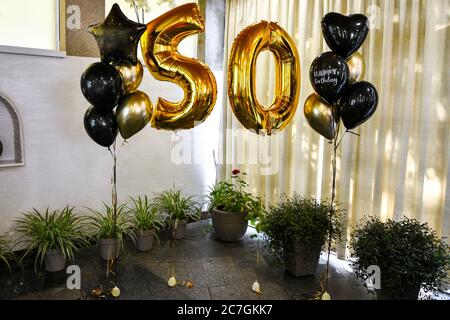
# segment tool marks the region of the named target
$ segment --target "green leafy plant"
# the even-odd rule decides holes
[[[5,236],[0,236],[0,261],[3,261],[6,266],[7,266],[9,270],[11,270],[10,265],[10,261],[14,261],[17,259],[16,258],[12,250],[10,243]]]
[[[25,245],[26,249],[22,259],[32,252],[36,252],[35,263],[35,269],[44,262],[45,257],[48,250],[53,249],[59,250],[63,254],[65,258],[71,261],[74,259],[74,253],[81,247],[87,245],[86,229],[85,218],[75,215],[74,208],[67,206],[61,210],[50,211],[48,207],[43,213],[35,209],[31,211],[23,214],[23,216],[15,221],[14,230],[20,238],[16,245]]]
[[[169,223],[174,223],[176,227],[179,221],[189,219],[196,221],[200,219],[201,215],[201,209],[198,203],[194,201],[192,196],[186,197],[182,195],[180,190],[166,190],[157,195],[154,200],[154,206],[159,213],[167,216]]]
[[[135,198],[130,198],[132,203],[131,207],[129,208],[129,212],[131,216],[133,228],[138,231],[144,231],[153,230],[157,231],[164,227],[165,223],[164,215],[158,212],[157,208],[153,204],[148,198],[147,196],[141,197],[139,196]]]
[[[290,256],[293,252],[295,243],[300,241],[306,246],[316,247],[317,246],[323,246],[328,238],[331,230],[332,239],[336,239],[340,234],[341,226],[339,222],[340,212],[336,207],[331,220],[332,224],[330,229],[330,221],[331,207],[330,203],[324,201],[320,203],[313,198],[306,198],[294,193],[291,197],[285,195],[281,196],[278,203],[270,206],[265,215],[260,220],[260,230],[265,233],[266,246],[279,262],[283,262],[285,257]]]
[[[263,211],[262,205],[260,199],[249,192],[246,191],[249,185],[242,177],[246,173],[240,173],[239,170],[235,169],[230,179],[216,183],[210,190],[208,197],[208,201],[209,209],[216,208],[223,211],[234,212],[247,212],[248,214],[247,218],[255,225],[259,217]]]
[[[133,240],[135,239],[135,235],[132,222],[126,209],[126,204],[117,205],[116,218],[114,220],[114,211],[113,207],[103,203],[104,207],[104,211],[99,211],[87,208],[93,214],[89,218],[89,220],[93,229],[97,242],[101,239],[116,239],[119,244],[121,250],[124,244],[124,240],[128,237]]]
[[[357,226],[351,237],[350,246],[357,259],[353,266],[357,276],[365,281],[368,277],[367,268],[371,265],[379,265],[381,272],[381,289],[389,292],[395,297],[410,289],[421,285],[426,290],[435,289],[447,279],[450,263],[449,247],[443,240],[438,238],[433,230],[427,224],[423,224],[414,219],[409,219],[405,217],[399,221],[388,220],[384,223],[378,218],[372,217],[367,219]]]

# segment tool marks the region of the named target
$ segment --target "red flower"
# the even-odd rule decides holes
[[[233,175],[236,175],[240,173],[240,170],[238,169],[234,169],[232,172]]]

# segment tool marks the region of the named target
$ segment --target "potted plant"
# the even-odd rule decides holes
[[[350,245],[357,260],[354,264],[354,269],[357,276],[365,281],[370,276],[367,272],[367,268],[372,265],[376,265],[380,268],[381,288],[376,290],[378,298],[384,300],[388,299],[417,300],[420,288],[427,290],[435,289],[447,279],[450,263],[449,247],[443,240],[438,238],[435,233],[427,224],[423,224],[414,219],[409,219],[405,217],[399,221],[388,220],[383,223],[379,218],[371,217],[357,226],[351,238]]]
[[[104,203],[104,210],[103,212],[95,210],[89,209],[93,215],[89,217],[92,224],[92,228],[94,229],[95,237],[99,246],[100,255],[102,259],[107,261],[117,259],[121,250],[123,249],[124,241],[127,237],[134,239],[135,235],[132,229],[132,224],[124,204],[117,206],[116,216],[114,216],[114,208]]]
[[[147,251],[152,249],[155,235],[157,238],[156,232],[160,230],[164,225],[164,218],[152,204],[146,196],[142,197],[138,196],[137,198],[130,198],[132,202],[132,206],[128,209],[131,216],[133,228],[134,228],[136,237],[136,247],[138,251]]]
[[[297,277],[315,274],[322,246],[324,245],[329,236],[330,232],[333,239],[339,234],[340,226],[338,220],[339,214],[338,210],[335,210],[330,224],[331,205],[325,201],[320,203],[313,198],[302,197],[294,193],[291,197],[284,195],[280,197],[280,201],[276,204],[270,206],[265,215],[261,219],[259,227],[265,234],[265,244],[268,249],[275,257],[279,263],[284,263],[286,269],[293,275]]]
[[[212,224],[217,237],[222,241],[231,242],[240,241],[245,234],[248,226],[248,220],[257,215],[262,211],[262,206],[259,198],[246,191],[248,185],[240,175],[240,171],[235,169],[230,180],[217,182],[211,189],[208,196],[209,207],[211,214]]]
[[[85,235],[85,227],[84,218],[75,215],[73,207],[66,206],[64,209],[51,211],[48,207],[43,214],[36,209],[26,213],[20,218],[16,220],[14,229],[19,238],[17,245],[24,245],[26,249],[22,259],[32,252],[36,252],[35,261],[35,269],[45,261],[45,270],[51,272],[56,272],[65,268],[66,259],[72,261],[74,258],[74,253],[81,247],[87,244],[87,239]]]
[[[182,195],[180,190],[167,190],[157,195],[154,201],[154,206],[159,213],[167,216],[170,234],[171,238],[178,240],[184,238],[188,219],[195,221],[199,220],[201,213],[201,211],[198,204],[194,201],[192,196],[186,197]]]

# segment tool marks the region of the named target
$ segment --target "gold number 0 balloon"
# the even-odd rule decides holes
[[[208,117],[214,107],[217,95],[217,87],[214,75],[206,65],[195,59],[182,56],[177,51],[178,44],[186,37],[204,31],[204,24],[198,5],[194,3],[190,3],[176,7],[148,23],[146,32],[141,36],[141,43],[143,55],[150,72],[156,79],[176,83],[184,89],[184,99],[176,104],[159,97],[151,122],[152,127],[171,130],[186,129],[193,128],[195,124],[202,122]]]
[[[254,129],[258,133],[260,129],[266,129],[269,136],[272,130],[280,130],[286,127],[292,119],[297,108],[300,90],[300,67],[299,56],[295,45],[290,37],[280,26],[272,22],[262,21],[248,27],[241,32],[234,41],[231,52],[228,73],[228,93],[231,106],[234,113],[240,122],[248,129]],[[256,95],[256,63],[259,53],[265,50],[269,50],[275,55],[276,65],[275,98],[271,106],[267,108],[259,104]]]

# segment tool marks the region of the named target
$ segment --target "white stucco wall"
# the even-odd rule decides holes
[[[41,208],[48,206],[55,208],[61,207],[66,204],[99,208],[102,201],[111,201],[110,182],[112,160],[107,150],[94,143],[86,134],[83,125],[83,117],[88,105],[81,92],[79,83],[81,74],[89,64],[97,59],[74,57],[58,58],[8,54],[0,54],[0,91],[8,96],[15,105],[21,117],[24,133],[24,148],[25,166],[12,168],[0,168],[0,233],[7,231],[12,221],[18,214],[34,207]],[[119,200],[126,200],[128,196],[140,194],[152,194],[171,187],[174,182],[188,194],[201,194],[215,179],[212,150],[216,145],[218,130],[218,115],[221,104],[220,96],[214,112],[206,122],[193,130],[180,132],[178,139],[189,136],[192,150],[187,150],[195,157],[185,157],[182,164],[174,165],[171,159],[172,149],[178,154],[183,151],[180,142],[173,142],[171,132],[155,130],[149,126],[129,140],[129,145],[121,151],[118,162],[118,188]],[[145,69],[145,77],[140,89],[149,95],[154,104],[158,95],[177,102],[182,95],[181,89],[174,85],[155,81]],[[222,87],[220,74],[217,77],[219,92]],[[196,164],[188,164],[190,160]]]

